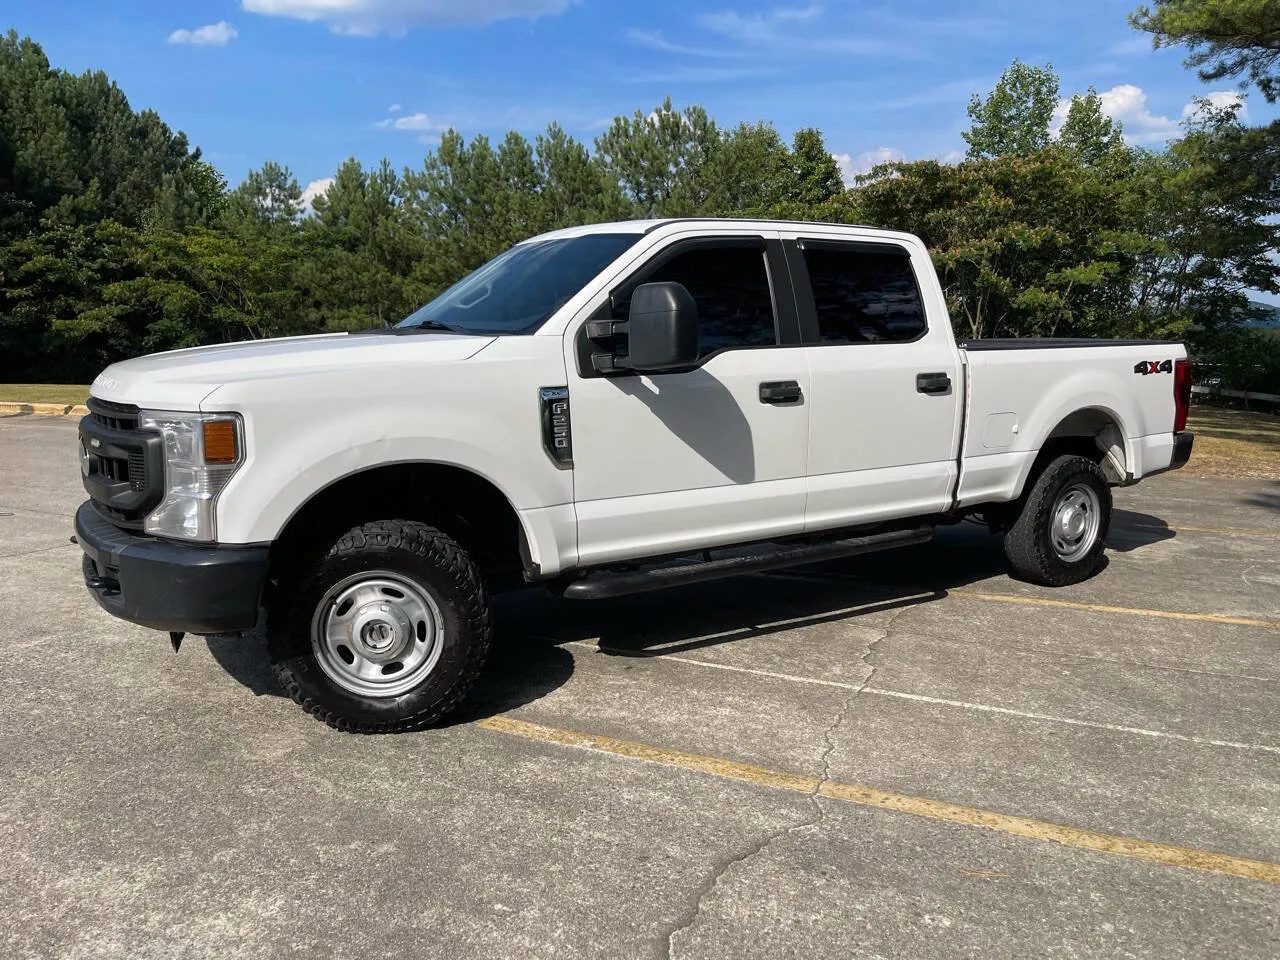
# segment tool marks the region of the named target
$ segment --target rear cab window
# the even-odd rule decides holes
[[[812,291],[819,343],[826,344],[892,343],[916,341],[927,332],[927,320],[923,302],[907,250],[893,245],[806,239],[798,242]]]

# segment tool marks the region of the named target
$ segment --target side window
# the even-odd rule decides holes
[[[675,256],[643,276],[641,282],[675,281],[686,287],[698,306],[700,334],[700,352],[704,356],[717,350],[733,347],[774,345],[776,341],[774,312],[763,250],[743,247],[710,247],[700,246]],[[626,320],[630,305],[628,297],[616,303],[613,313],[614,320]]]
[[[924,308],[908,255],[902,253],[810,245],[803,252],[814,296],[821,342],[838,344],[911,341],[927,330]]]

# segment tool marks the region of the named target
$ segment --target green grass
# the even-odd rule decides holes
[[[1190,463],[1184,468],[1187,472],[1207,476],[1235,477],[1259,479],[1280,479],[1280,415],[1198,405],[1194,405],[1187,426],[1197,435]]]
[[[0,384],[0,402],[71,404],[83,404],[89,394],[89,387],[84,385],[40,384]]]

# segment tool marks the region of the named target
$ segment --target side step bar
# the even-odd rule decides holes
[[[563,597],[578,600],[595,600],[653,591],[681,585],[714,580],[767,570],[789,567],[929,542],[933,539],[933,527],[927,526],[805,545],[780,545],[750,553],[715,559],[616,573],[600,572],[569,584],[563,591]]]

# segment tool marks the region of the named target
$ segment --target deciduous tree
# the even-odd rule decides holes
[[[804,128],[796,132],[793,143],[793,185],[789,198],[796,203],[816,206],[826,203],[840,194],[844,188],[837,162],[827,149],[821,132],[815,128]]]
[[[1050,66],[1041,67],[1025,64],[1015,59],[985,99],[974,94],[967,110],[973,125],[961,135],[969,145],[968,156],[972,159],[1002,156],[1028,156],[1045,147],[1049,140],[1052,117],[1058,101],[1059,79]]]
[[[1106,115],[1102,108],[1102,100],[1091,86],[1086,94],[1072,96],[1065,120],[1059,134],[1059,139],[1064,146],[1078,154],[1085,163],[1090,165],[1098,163],[1124,149],[1121,125]]]

